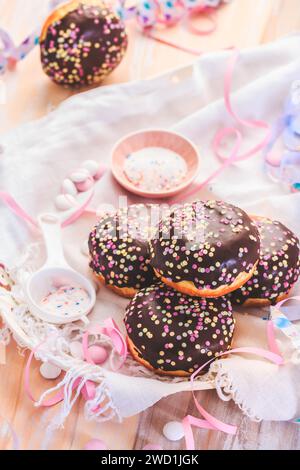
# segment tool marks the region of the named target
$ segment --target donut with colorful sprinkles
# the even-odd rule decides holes
[[[261,241],[261,249],[260,260],[252,278],[239,289],[231,294],[231,299],[234,304],[238,304],[246,306],[267,306],[278,302],[286,298],[293,286],[297,282],[300,273],[299,244],[299,240],[295,234],[281,223],[267,218],[254,216],[253,218],[259,230]]]
[[[149,241],[155,229],[151,225],[151,205],[136,204],[126,208],[122,208],[115,213],[104,216],[92,231],[89,238],[90,265],[98,280],[105,284],[118,294],[130,298],[134,296],[138,290],[154,283],[157,279],[150,264]]]
[[[160,283],[141,290],[131,301],[127,308],[124,321],[127,332],[127,340],[130,352],[136,361],[159,374],[177,376],[189,376],[207,362],[217,357],[221,353],[230,349],[232,341],[235,323],[232,313],[231,303],[227,298],[223,297],[209,299],[188,296],[170,288],[164,284]],[[207,372],[208,365],[202,370]]]
[[[260,239],[258,230],[255,224],[243,210],[230,204],[220,201],[211,200],[207,201],[198,201],[176,208],[161,220],[156,236],[150,242],[150,248],[151,264],[157,276],[166,284],[181,292],[191,295],[205,297],[216,297],[225,295],[240,287],[250,279],[254,272],[259,259],[260,245]]]
[[[41,62],[44,71],[55,83],[71,87],[90,85],[99,83],[119,65],[126,51],[128,40],[124,25],[120,19],[103,0],[73,0],[58,7],[48,18],[43,27],[40,38]]]

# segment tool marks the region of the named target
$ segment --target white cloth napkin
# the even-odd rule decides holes
[[[68,99],[56,110],[41,120],[29,123],[1,138],[0,176],[1,188],[10,192],[33,217],[43,211],[54,211],[53,198],[59,193],[62,180],[85,159],[90,158],[105,162],[109,167],[111,150],[117,139],[129,132],[148,127],[172,128],[192,139],[198,147],[201,158],[200,180],[205,179],[220,163],[213,153],[211,143],[216,131],[221,127],[232,123],[226,114],[223,102],[223,77],[230,50],[202,56],[194,65],[179,69],[150,80],[99,88]],[[300,367],[291,361],[279,368],[259,358],[239,355],[222,360],[215,365],[219,393],[222,399],[233,398],[249,416],[260,419],[287,420],[300,416]],[[234,74],[234,91],[232,98],[234,107],[242,117],[262,119],[272,122],[280,115],[292,81],[300,78],[300,36],[294,35],[265,46],[243,51]],[[279,219],[300,235],[300,223],[299,214],[300,194],[291,194],[265,175],[263,157],[259,155],[229,168],[201,193],[197,194],[198,198],[222,199],[240,206],[251,213]],[[147,408],[164,396],[175,392],[177,385],[157,381],[149,383],[147,379],[131,377],[121,382],[118,374],[108,373],[106,379],[113,401],[121,416],[129,416]],[[1,249],[0,260],[9,266],[15,263],[27,243],[33,240],[36,235],[1,204],[0,208],[1,226]],[[67,258],[73,266],[88,273],[87,260],[80,252],[81,243],[87,238],[94,221],[92,216],[84,216],[81,220],[64,231],[64,241]],[[237,328],[234,346],[266,346],[266,322],[253,316],[237,314]],[[127,302],[102,289],[99,295],[93,319],[108,315],[114,317],[120,325],[123,311]],[[96,186],[95,206],[102,204],[117,204],[118,196],[125,193],[108,173]],[[258,130],[245,133],[245,148],[253,145],[263,136]],[[290,357],[289,342],[280,337],[286,357]],[[129,194],[129,203],[138,200]],[[226,396],[219,388],[225,385]]]

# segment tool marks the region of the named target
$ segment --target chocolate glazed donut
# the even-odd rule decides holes
[[[89,85],[101,82],[121,61],[127,49],[127,35],[123,23],[103,0],[73,0],[57,8],[48,18],[43,27],[40,39],[41,55],[41,61],[44,72],[56,83],[71,87]]]
[[[121,209],[114,214],[103,217],[98,224],[92,231],[89,238],[89,248],[91,260],[90,265],[98,280],[105,284],[118,294],[127,297],[133,297],[138,290],[146,286],[153,284],[157,279],[150,264],[150,257],[148,241],[154,230],[151,225],[150,214],[151,216],[151,205],[133,205],[128,208]]]
[[[255,224],[242,209],[224,202],[211,200],[206,202],[198,201],[177,209],[161,220],[156,237],[150,241],[151,264],[156,274],[163,282],[177,290],[192,295],[206,297],[218,297],[229,293],[240,287],[252,276],[259,258],[260,241],[258,229]]]
[[[267,218],[252,216],[259,230],[261,241],[261,247],[260,260],[252,278],[239,289],[231,294],[231,298],[232,302],[239,305],[252,306],[263,306],[277,303],[287,297],[290,291],[299,278],[300,269],[299,248],[299,240],[296,235],[281,223],[277,221],[273,221]]]
[[[232,314],[232,308],[229,300],[224,297],[210,299],[191,297],[174,290],[163,284],[157,284],[144,289],[137,293],[127,308],[124,320],[127,332],[127,338],[130,352],[136,360],[148,368],[160,374],[179,376],[188,376],[211,359],[217,358],[219,353],[230,350],[235,323]],[[207,371],[209,364],[203,371]]]

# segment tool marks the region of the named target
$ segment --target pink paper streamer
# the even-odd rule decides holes
[[[122,361],[117,370],[124,364],[127,356],[127,344],[120,331],[113,319],[107,318],[104,322],[104,327],[95,326],[94,328],[84,334],[82,343],[85,360],[91,364],[94,364],[88,350],[88,336],[91,334],[103,334],[110,337],[116,350],[121,357]],[[27,395],[32,402],[37,402],[31,390],[30,383],[30,369],[34,356],[45,342],[44,340],[32,350],[26,364],[24,374],[24,388]],[[95,391],[96,387],[95,383],[91,381],[87,381],[82,389],[81,394],[85,400],[92,400],[95,396]],[[64,400],[64,391],[61,390],[49,399],[44,401],[42,404],[43,407],[52,407]],[[75,390],[82,384],[83,378],[79,378],[74,382],[73,390]],[[99,409],[98,407],[95,412]]]
[[[240,154],[240,152],[243,141],[243,133],[236,127],[226,127],[217,132],[214,138],[212,146],[216,155],[222,163],[220,167],[202,182],[194,185],[191,190],[174,199],[179,202],[194,194],[202,189],[220,174],[229,166],[236,162],[244,160],[255,155],[259,151],[265,148],[271,137],[271,130],[270,126],[267,122],[260,120],[245,119],[238,116],[238,115],[233,109],[231,102],[231,92],[234,73],[234,70],[239,57],[239,50],[234,50],[232,55],[229,59],[224,79],[224,96],[225,106],[228,113],[239,126],[254,129],[266,129],[266,134],[262,140],[252,148]],[[232,150],[229,156],[225,156],[222,154],[220,149],[223,141],[230,136],[235,136],[235,142]]]
[[[196,398],[193,387],[195,379],[200,372],[208,365],[216,359],[211,359],[194,372],[190,378],[194,403],[200,415],[204,417],[204,420],[199,419],[189,415],[184,418],[182,422],[184,427],[185,433],[186,446],[188,450],[195,450],[195,444],[192,430],[192,426],[199,428],[217,430],[232,435],[236,434],[237,426],[225,423],[219,420],[210,414],[201,406]],[[284,360],[278,349],[273,331],[273,326],[272,322],[268,321],[267,336],[270,350],[265,350],[260,348],[250,347],[246,347],[236,348],[219,354],[217,358],[227,355],[244,353],[258,356],[268,360],[279,366],[284,364]],[[270,328],[270,323],[272,324]]]
[[[15,214],[24,221],[30,224],[36,228],[38,228],[38,224],[36,220],[31,217],[16,201],[11,194],[4,191],[0,191],[0,200],[8,206],[11,210]],[[92,191],[86,201],[81,205],[76,205],[73,213],[62,223],[62,227],[64,228],[70,225],[79,219],[86,210],[90,203],[94,195],[94,191]]]

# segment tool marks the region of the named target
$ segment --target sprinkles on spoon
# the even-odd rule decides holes
[[[60,288],[55,288],[44,297],[41,302],[41,307],[45,309],[48,313],[55,314],[59,314],[65,317],[76,314],[80,315],[85,313],[90,303],[90,299],[87,291],[80,287],[68,286],[61,286]]]

